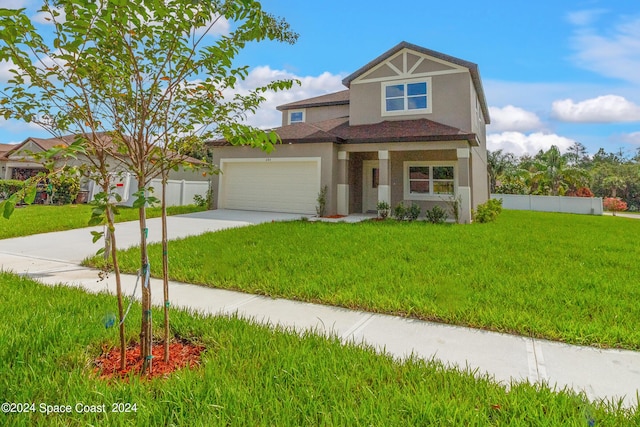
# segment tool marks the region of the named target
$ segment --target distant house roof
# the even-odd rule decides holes
[[[349,90],[344,90],[338,92],[332,93],[298,101],[276,107],[280,111],[313,107],[327,106],[344,105],[349,105]]]
[[[371,61],[342,80],[342,82],[346,87],[350,87],[351,82],[361,75],[372,69],[373,67],[386,60],[405,48],[429,56],[469,69],[474,86],[479,98],[486,123],[490,124],[490,116],[477,64],[419,46],[403,41],[391,49]]]
[[[472,145],[478,145],[477,135],[473,133],[466,133],[457,128],[426,119],[389,121],[373,124],[350,126],[348,116],[314,123],[298,123],[273,129],[279,136],[283,143],[298,143],[331,142],[339,144],[361,143],[398,142],[415,142],[461,140],[466,140]],[[224,140],[216,140],[209,143],[214,146],[226,146],[231,144]]]
[[[34,138],[30,137],[18,145],[13,145],[11,149],[4,153],[4,157],[8,157],[12,154],[18,151],[23,147],[30,142],[34,143],[44,151],[46,151],[56,147],[66,147],[73,143],[77,138],[79,134],[71,134],[60,137],[46,138]],[[103,145],[105,149],[112,145],[112,138],[109,133],[106,132],[96,133],[98,139]],[[206,162],[187,156],[183,156],[184,161],[194,164],[202,165],[206,164]],[[176,153],[170,152],[169,157],[177,158],[179,157]]]
[[[44,151],[46,151],[58,146],[65,147],[71,144],[76,139],[76,135],[68,135],[58,138],[37,138],[29,137],[19,144],[13,146],[13,148],[6,152],[5,155],[7,157],[16,152],[26,145],[31,142],[39,147]]]
[[[12,150],[18,144],[0,144],[0,161],[4,156],[5,158],[5,154]]]

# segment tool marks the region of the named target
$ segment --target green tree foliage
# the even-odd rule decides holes
[[[117,159],[138,181],[136,206],[140,211],[140,272],[144,277],[150,268],[146,248],[147,229],[145,207],[152,199],[148,186],[149,180],[185,163],[182,153],[198,151],[206,139],[222,136],[234,144],[248,144],[270,152],[277,141],[277,136],[243,124],[247,115],[256,111],[266,92],[288,89],[295,83],[290,80],[276,81],[243,93],[237,90],[237,84],[248,76],[248,67],[236,64],[236,56],[248,43],[270,40],[292,43],[298,38],[286,22],[265,12],[258,1],[246,0],[138,0],[42,0],[41,12],[50,25],[38,28],[24,9],[0,9],[0,60],[9,64],[12,76],[7,85],[0,93],[0,116],[38,124],[57,136],[70,133],[78,135],[76,149],[96,160],[93,167],[103,188],[105,204],[92,221],[98,222],[104,213],[111,222],[109,161]],[[141,343],[145,369],[151,365],[151,289],[143,285],[142,300]],[[221,23],[229,25],[229,32],[215,37],[209,35]],[[18,194],[4,205],[4,213],[9,215]]]
[[[610,153],[601,148],[592,156],[587,155],[584,145],[575,142],[563,155],[557,147],[552,147],[546,151],[541,151],[534,156],[524,155],[518,158],[513,156],[500,169],[496,169],[496,182],[495,193],[512,194],[557,195],[588,195],[592,193],[598,197],[621,197],[628,205],[630,210],[640,210],[640,155],[629,159],[622,150]],[[491,152],[489,158],[508,159],[501,151],[496,151],[497,155]]]
[[[487,154],[487,165],[490,181],[490,190],[493,194],[496,190],[497,182],[498,177],[507,175],[516,168],[516,157],[510,153],[503,153],[502,149],[494,151],[489,151]]]

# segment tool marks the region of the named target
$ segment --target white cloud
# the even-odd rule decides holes
[[[54,20],[59,23],[64,23],[66,20],[66,16],[65,12],[63,8],[50,8],[54,11],[60,15],[52,16],[52,13],[46,12],[38,12],[30,18],[36,23],[47,25],[53,25]]]
[[[606,95],[595,98],[579,102],[575,102],[571,99],[560,100],[553,102],[552,109],[552,113],[554,117],[560,120],[570,122],[595,123],[608,123],[640,121],[640,107],[621,96],[615,95]]]
[[[529,134],[525,134],[520,132],[504,132],[497,134],[489,134],[487,137],[487,148],[491,151],[495,151],[501,149],[505,152],[512,153],[517,156],[525,154],[529,154],[533,155],[542,150],[546,151],[553,145],[557,146],[561,151],[567,151],[565,150],[575,142],[572,140],[558,135],[539,132]]]
[[[12,69],[17,69],[16,65],[12,62],[6,61],[0,61],[0,82],[5,83],[14,75],[9,71]]]
[[[11,119],[7,120],[0,118],[0,143],[4,143],[13,144],[22,142],[29,136],[47,138],[51,136],[37,124],[23,122]]]
[[[609,82],[595,83],[559,82],[529,82],[505,81],[488,79],[483,82],[487,96],[491,105],[515,105],[526,110],[540,112],[548,109],[551,104],[556,100],[571,98],[576,99],[585,99],[594,98],[602,94],[609,94],[623,96],[628,100],[640,101],[640,85],[622,82],[613,85]]]
[[[640,33],[640,17],[615,25],[611,32],[605,35],[599,34],[594,28],[579,26],[571,40],[576,53],[573,58],[579,66],[606,76],[625,80],[636,83],[640,83]]]
[[[247,123],[262,128],[269,128],[281,126],[282,122],[282,113],[276,110],[277,106],[346,89],[342,84],[342,76],[325,72],[317,76],[299,76],[284,70],[275,70],[267,66],[260,66],[251,70],[247,78],[238,85],[236,92],[245,93],[250,89],[262,86],[274,80],[289,79],[297,79],[301,81],[301,85],[294,85],[289,91],[269,92],[265,94],[266,101],[262,103],[260,108],[255,114],[247,118]]]
[[[636,145],[640,145],[640,131],[636,132],[621,135],[620,139],[624,142],[627,143]]]
[[[489,109],[491,120],[489,127],[489,132],[516,131],[527,131],[538,130],[543,127],[542,123],[539,117],[534,113],[512,105],[508,105],[502,108],[496,107],[490,107]]]
[[[605,9],[590,9],[588,10],[584,10],[572,12],[567,14],[567,20],[574,25],[581,26],[586,26],[591,24],[597,20],[600,16],[607,12]]]
[[[198,36],[202,36],[212,23],[214,24],[208,32],[207,35],[213,36],[228,35],[231,27],[230,22],[226,18],[221,16],[216,19],[215,22],[210,22],[203,26],[198,28],[194,33]]]
[[[12,1],[7,0],[3,0],[1,5],[3,8],[10,9],[19,9],[27,7],[29,0],[10,0]],[[10,3],[6,5],[4,3]]]

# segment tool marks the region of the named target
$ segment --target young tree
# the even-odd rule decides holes
[[[56,135],[67,133],[90,136],[108,132],[111,143],[98,147],[111,157],[119,159],[134,176],[138,186],[134,206],[139,208],[140,243],[140,274],[145,278],[150,269],[147,251],[147,227],[145,206],[151,200],[149,182],[167,168],[179,165],[184,158],[179,154],[194,150],[205,140],[219,134],[233,143],[247,143],[268,151],[278,139],[274,133],[266,133],[242,124],[247,113],[254,112],[263,100],[265,91],[289,89],[293,81],[275,81],[244,94],[236,93],[237,83],[248,75],[248,67],[234,65],[234,58],[247,43],[266,39],[292,43],[298,38],[285,21],[265,13],[259,2],[250,0],[138,0],[43,0],[41,11],[51,25],[47,28],[37,28],[24,10],[0,9],[0,61],[11,63],[13,76],[0,95],[0,113],[5,117],[37,123]],[[142,288],[142,314],[140,338],[143,373],[151,368],[151,289],[146,282]],[[222,24],[231,30],[214,38],[209,36]],[[80,138],[89,148],[95,145],[94,137]]]

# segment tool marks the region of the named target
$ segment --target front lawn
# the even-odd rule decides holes
[[[97,425],[262,426],[369,425],[382,426],[451,425],[552,425],[575,426],[598,425],[623,426],[640,424],[637,409],[628,411],[607,403],[589,403],[584,397],[565,390],[552,392],[546,385],[512,384],[509,390],[486,377],[443,368],[439,363],[414,360],[401,363],[368,349],[349,345],[343,346],[337,338],[325,339],[309,333],[302,337],[292,332],[271,329],[234,318],[195,316],[183,311],[172,311],[173,333],[204,345],[206,349],[199,369],[178,371],[165,379],[142,380],[134,375],[126,381],[98,379],[92,360],[117,342],[117,327],[105,329],[104,317],[115,310],[115,297],[105,295],[89,295],[74,288],[42,286],[28,279],[0,272],[0,399],[14,406],[3,406],[0,424],[22,426],[74,426]],[[135,305],[126,323],[129,337],[134,339],[140,316],[140,305]],[[160,331],[161,312],[154,312],[155,331]],[[68,408],[70,413],[45,413]],[[103,407],[106,413],[87,412]],[[114,408],[129,410],[124,413],[111,412]]]
[[[173,242],[170,246],[171,276],[174,280],[248,292],[418,318],[587,345],[640,349],[640,294],[638,262],[638,241],[640,221],[621,217],[572,215],[505,210],[495,223],[463,225],[433,225],[423,223],[372,222],[356,224],[303,222],[271,223],[196,236]],[[138,269],[139,255],[132,248],[121,255],[122,266],[131,273]],[[151,266],[161,266],[161,245],[151,245]],[[152,273],[160,275],[159,267]]]
[[[52,205],[32,205],[17,207],[10,218],[6,219],[0,213],[0,239],[43,233],[87,227],[93,207],[89,204],[56,206]],[[138,209],[120,207],[120,214],[115,217],[116,222],[138,220]],[[168,207],[167,211],[169,215],[183,214],[205,210],[205,207],[191,206],[180,206]],[[162,216],[160,207],[147,208],[147,216],[150,218]]]

